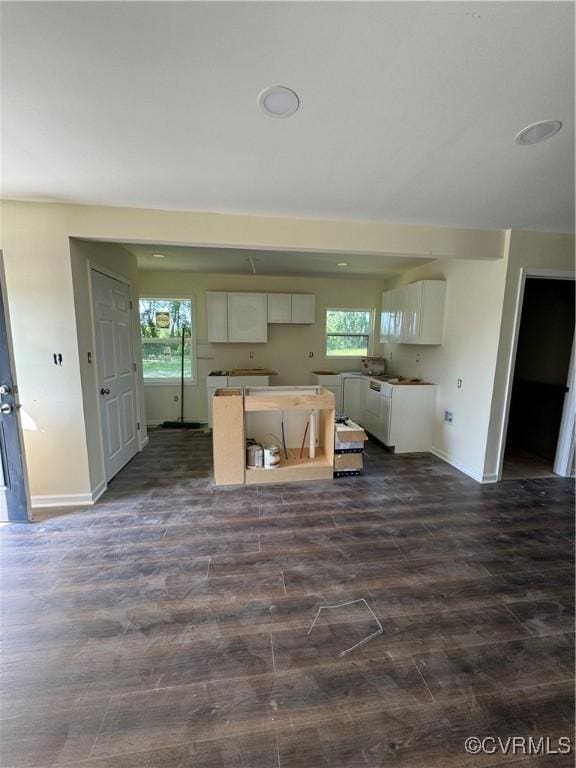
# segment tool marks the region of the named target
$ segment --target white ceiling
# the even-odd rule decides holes
[[[2,6],[2,89],[3,147],[2,192],[4,197],[159,208],[356,219],[469,227],[573,230],[574,206],[574,4],[566,2],[417,2],[393,3],[205,2],[166,3],[5,2]],[[256,99],[263,87],[284,83],[300,94],[301,110],[287,121],[266,117],[257,108]],[[513,144],[517,130],[538,119],[562,119],[565,128],[550,141],[526,148]]]
[[[327,275],[348,278],[370,277],[388,278],[432,260],[418,257],[396,256],[391,254],[373,255],[317,252],[254,250],[243,249],[148,245],[122,243],[123,247],[137,256],[138,268],[142,270],[179,271],[188,271],[206,273],[253,274],[251,258],[257,275]],[[160,259],[152,255],[161,253],[166,258]],[[337,267],[339,262],[348,263],[347,267]]]

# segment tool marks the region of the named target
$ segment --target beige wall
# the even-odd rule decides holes
[[[197,385],[185,387],[185,416],[189,419],[207,420],[206,375],[213,370],[226,370],[236,367],[268,367],[278,372],[271,384],[308,384],[311,370],[329,370],[341,371],[359,369],[360,359],[325,358],[325,313],[327,308],[360,308],[373,310],[378,325],[383,281],[377,280],[354,280],[338,278],[288,277],[273,277],[254,275],[231,275],[201,274],[186,272],[144,271],[139,274],[140,293],[144,296],[193,298],[199,350]],[[312,325],[268,324],[268,344],[231,344],[223,343],[207,344],[206,290],[302,293],[313,293],[316,297],[316,323]],[[180,394],[179,385],[146,385],[146,411],[149,425],[178,417],[181,405],[173,399]],[[377,339],[374,351],[379,355],[381,347]]]
[[[69,247],[65,210],[59,206],[2,205],[2,247],[5,259],[7,292],[11,315],[16,369],[19,384],[25,449],[32,502],[41,505],[66,496],[70,503],[83,503],[88,500],[91,490],[78,352]],[[53,353],[62,353],[62,366],[53,365]]]
[[[487,439],[484,474],[485,478],[491,480],[498,479],[501,462],[501,449],[506,426],[506,404],[510,372],[516,310],[522,269],[527,268],[545,270],[561,270],[574,274],[575,258],[575,236],[562,234],[512,231],[510,235],[507,252],[507,268],[502,313],[502,320],[498,344],[497,366],[495,375],[494,396],[491,406],[489,435]]]
[[[408,271],[387,287],[416,281],[422,279],[446,279],[447,287],[443,344],[439,346],[426,346],[398,344],[383,344],[385,355],[393,357],[388,363],[390,371],[402,375],[418,376],[438,384],[438,393],[434,442],[434,452],[476,479],[482,481],[498,343],[506,269],[505,259],[491,262],[443,260]],[[454,421],[450,424],[444,421],[444,410],[452,411]],[[457,387],[457,380],[462,378],[462,388]]]
[[[70,238],[133,242],[222,245],[289,250],[325,250],[344,253],[391,253],[429,257],[433,255],[456,258],[495,259],[501,254],[504,233],[362,222],[271,218],[5,201],[1,205],[1,243],[5,259],[7,291],[13,328],[16,368],[25,418],[25,447],[32,495],[38,503],[80,503],[90,498],[99,470],[94,468],[95,451],[87,435],[86,418],[94,419],[92,410],[85,406],[79,344],[86,331],[86,317],[89,307],[74,298],[72,265],[79,252],[71,255]],[[63,354],[63,366],[52,365],[53,352]],[[280,348],[272,329],[270,350]],[[300,339],[301,328],[284,330]]]

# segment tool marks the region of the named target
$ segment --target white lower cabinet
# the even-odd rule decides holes
[[[354,422],[359,423],[360,415],[361,389],[364,382],[360,376],[342,376],[342,413]]]
[[[394,448],[396,453],[415,452],[426,452],[431,450],[433,444],[437,389],[436,385],[398,385],[392,387],[392,394],[390,406],[389,432],[388,441],[384,443]]]
[[[339,373],[337,374],[310,372],[310,384],[317,386],[321,386],[331,391],[335,397],[335,407],[336,413],[340,413],[342,409],[342,381]]]
[[[337,414],[340,414],[342,411],[342,386],[326,386],[324,387],[334,394],[335,402],[335,409]]]
[[[360,416],[358,421],[368,432],[397,453],[418,452],[426,452],[431,450],[433,442],[437,389],[436,385],[395,385],[370,379],[361,382],[360,395]]]

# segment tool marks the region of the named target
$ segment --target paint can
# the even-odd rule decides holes
[[[248,469],[259,469],[263,467],[264,463],[264,454],[262,446],[257,443],[250,443],[246,449],[246,464]]]
[[[264,469],[278,468],[280,465],[281,456],[280,447],[276,445],[271,445],[267,446],[264,446]]]

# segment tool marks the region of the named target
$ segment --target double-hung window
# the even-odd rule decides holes
[[[326,356],[331,357],[365,357],[369,355],[373,324],[373,310],[357,309],[327,309],[326,314]]]
[[[188,383],[195,383],[196,377],[195,351],[192,302],[190,298],[147,298],[140,298],[139,304],[144,383],[168,383],[180,380],[182,361],[182,344],[184,344],[184,380]]]

